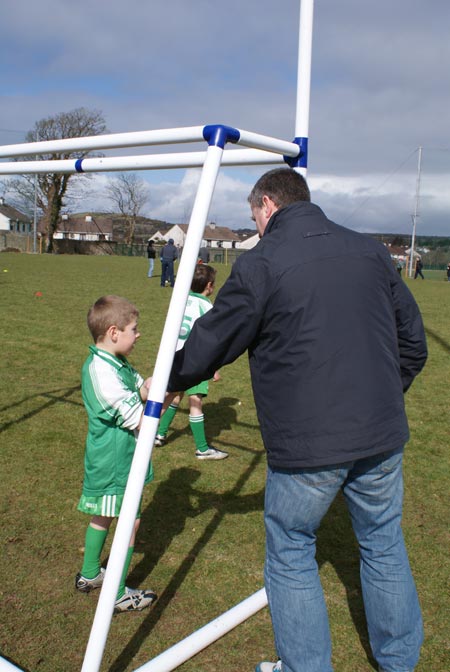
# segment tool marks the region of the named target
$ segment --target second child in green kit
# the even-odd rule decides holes
[[[189,335],[196,320],[212,308],[212,304],[209,298],[214,290],[216,271],[211,266],[204,264],[198,264],[195,269],[190,291],[177,344],[177,350],[181,349]],[[205,434],[204,417],[202,405],[203,397],[207,396],[209,387],[208,380],[186,390],[185,394],[189,395],[189,422],[196,448],[195,457],[200,460],[221,460],[228,457],[228,453],[220,450],[208,444]],[[182,391],[174,398],[161,418],[155,441],[155,446],[161,446],[165,444],[168,431],[184,395]],[[212,379],[216,381],[221,378],[217,371]]]

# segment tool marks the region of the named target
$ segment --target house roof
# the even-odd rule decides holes
[[[64,233],[72,233],[92,235],[97,235],[102,234],[114,239],[119,242],[125,238],[128,228],[126,219],[123,215],[115,213],[93,212],[89,212],[66,214],[62,213],[59,217],[57,231]],[[136,219],[135,230],[135,242],[145,244],[150,237],[161,236],[173,226],[159,220],[153,220],[140,216]],[[38,225],[38,231],[45,236],[46,233],[46,224],[45,220],[41,219]]]
[[[73,232],[91,234],[112,234],[113,230],[113,224],[114,216],[102,213],[92,214],[83,213],[81,214],[75,214],[65,215],[59,219],[58,226],[58,231],[63,232]],[[39,223],[38,230],[44,233],[46,227],[42,219]],[[89,217],[90,221],[86,219]]]
[[[7,203],[0,204],[0,213],[10,220],[14,221],[18,221],[27,223],[31,222],[31,218],[29,217],[12,206],[5,204]]]
[[[203,239],[207,240],[228,241],[240,241],[240,238],[237,234],[227,227],[221,227],[216,225],[212,225],[208,224],[205,228],[203,236]],[[188,228],[188,224],[179,224],[175,226],[179,226],[186,235]]]

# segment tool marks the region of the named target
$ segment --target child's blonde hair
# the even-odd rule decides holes
[[[87,317],[87,325],[95,343],[103,337],[111,326],[115,326],[122,331],[134,320],[139,317],[139,312],[135,305],[123,297],[112,295],[106,295],[98,299],[90,308]]]

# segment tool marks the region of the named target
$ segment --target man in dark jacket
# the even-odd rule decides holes
[[[174,244],[174,240],[171,238],[166,245],[162,248],[160,257],[162,266],[161,283],[161,287],[165,287],[166,279],[169,283],[172,288],[174,285],[174,263],[178,256],[177,250]]]
[[[311,204],[307,183],[295,170],[281,168],[267,172],[256,184],[248,198],[261,240],[258,245],[235,262],[230,277],[218,294],[213,309],[197,321],[184,348],[176,354],[168,390],[181,390],[209,377],[248,349],[254,397],[268,462],[265,505],[266,547],[265,582],[280,662],[259,664],[260,672],[332,672],[330,632],[315,556],[316,530],[339,490],[344,494],[360,549],[362,587],[372,652],[383,672],[412,671],[417,663],[422,639],[421,613],[400,526],[402,510],[402,451],[409,437],[403,395],[426,362],[427,350],[422,320],[416,302],[394,268],[389,253],[380,242],[332,223],[316,205]]]

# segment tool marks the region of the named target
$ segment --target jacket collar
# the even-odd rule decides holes
[[[129,365],[125,358],[117,357],[106,351],[102,350],[98,348],[94,345],[90,345],[89,349],[91,353],[98,356],[105,361],[109,363],[117,369],[119,370],[123,367]]]
[[[322,233],[330,233],[327,219],[322,210],[316,205],[307,201],[298,201],[276,211],[270,218],[265,230],[263,236],[267,235],[284,225],[292,223],[293,219],[297,220],[299,230],[305,236]],[[302,221],[304,217],[305,227],[302,226]]]

